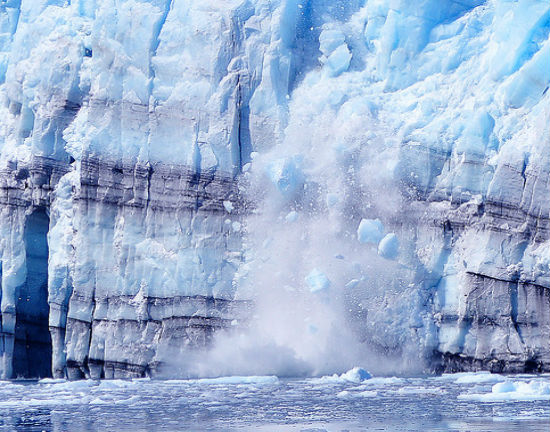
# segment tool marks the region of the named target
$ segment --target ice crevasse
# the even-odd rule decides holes
[[[550,5],[544,0],[425,0],[417,2],[374,0],[149,0],[7,0],[0,5],[0,255],[1,290],[0,375],[7,376],[124,377],[160,373],[167,358],[206,343],[219,330],[239,326],[258,286],[291,287],[311,297],[336,298],[347,305],[341,321],[349,321],[361,342],[382,353],[415,358],[429,369],[446,371],[488,369],[499,372],[550,369]],[[289,248],[289,238],[300,239],[300,247]]]

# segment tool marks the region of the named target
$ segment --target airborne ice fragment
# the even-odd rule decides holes
[[[227,200],[224,200],[223,203],[223,205],[225,209],[228,213],[231,213],[234,208],[234,207],[231,201]]]
[[[308,326],[308,330],[310,334],[314,334],[318,333],[319,330],[318,327],[312,324],[309,324]]]
[[[350,370],[342,374],[340,377],[341,378],[347,381],[358,383],[369,379],[373,377],[372,376],[369,372],[362,368],[358,367],[355,367]]]
[[[329,193],[326,197],[326,203],[328,207],[332,207],[336,204],[338,203],[339,199],[338,195],[333,193]]]
[[[285,220],[290,223],[295,222],[298,218],[298,213],[295,211],[291,211],[285,216]]]
[[[348,70],[351,61],[352,55],[348,48],[347,44],[343,44],[336,49],[328,58],[326,64],[328,66],[330,75],[335,77]]]
[[[329,29],[324,29],[319,36],[319,48],[323,55],[319,60],[326,65],[330,76],[337,76],[348,69],[352,56],[347,44],[345,42],[345,34],[339,30]]]
[[[290,198],[294,193],[303,183],[303,175],[299,166],[300,164],[300,158],[291,158],[287,159],[278,159],[269,164],[267,170],[267,174],[269,178],[283,196]]]
[[[326,290],[330,287],[331,282],[325,274],[319,270],[315,268],[309,274],[305,279],[310,288],[310,292],[314,293]]]
[[[323,54],[324,56],[329,57],[332,52],[341,45],[345,43],[345,36],[343,32],[339,30],[334,30],[326,29],[321,32],[319,39],[319,49]]]
[[[376,244],[382,239],[383,235],[384,228],[382,222],[378,219],[362,219],[359,225],[357,232],[357,238],[360,243],[372,243]]]
[[[351,280],[345,284],[345,288],[346,288],[350,289],[355,287],[360,281],[357,279],[353,279]]]
[[[394,259],[397,257],[399,249],[399,243],[397,237],[394,233],[388,233],[380,242],[378,248],[378,254],[383,257],[389,259]]]

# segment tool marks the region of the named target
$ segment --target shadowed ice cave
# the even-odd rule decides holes
[[[49,311],[47,282],[48,278],[48,252],[47,235],[49,224],[49,218],[44,207],[34,211],[28,218],[25,224],[24,238],[26,251],[27,275],[25,283],[21,287],[17,301],[16,312],[15,341],[13,363],[13,373],[14,377],[34,378],[51,376],[51,340],[48,328],[48,315]]]

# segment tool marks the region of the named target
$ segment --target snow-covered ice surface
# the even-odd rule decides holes
[[[508,391],[510,397],[498,399],[478,397],[497,394],[486,373],[423,378],[374,377],[360,382],[349,381],[345,376],[310,379],[285,379],[272,376],[234,377],[194,380],[152,380],[148,379],[68,382],[61,380],[44,380],[37,382],[0,381],[0,431],[55,431],[78,430],[154,431],[187,430],[233,431],[241,430],[282,431],[346,431],[373,430],[400,431],[514,431],[518,430],[547,431],[550,425],[550,406],[547,399],[540,396],[540,388],[550,385],[550,375],[529,375],[499,376],[495,379],[513,383],[512,387],[524,387],[521,398]],[[532,398],[525,397],[530,391]]]

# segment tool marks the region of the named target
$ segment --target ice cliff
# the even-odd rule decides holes
[[[206,342],[219,330],[246,326],[252,302],[269,302],[281,321],[292,319],[296,353],[306,342],[297,336],[303,326],[312,346],[331,345],[331,322],[348,323],[359,343],[386,357],[407,359],[431,370],[491,369],[495,371],[550,370],[550,7],[545,0],[269,0],[9,0],[0,2],[0,249],[1,295],[0,370],[3,377],[30,376],[108,377],[154,375],[169,359]]]

